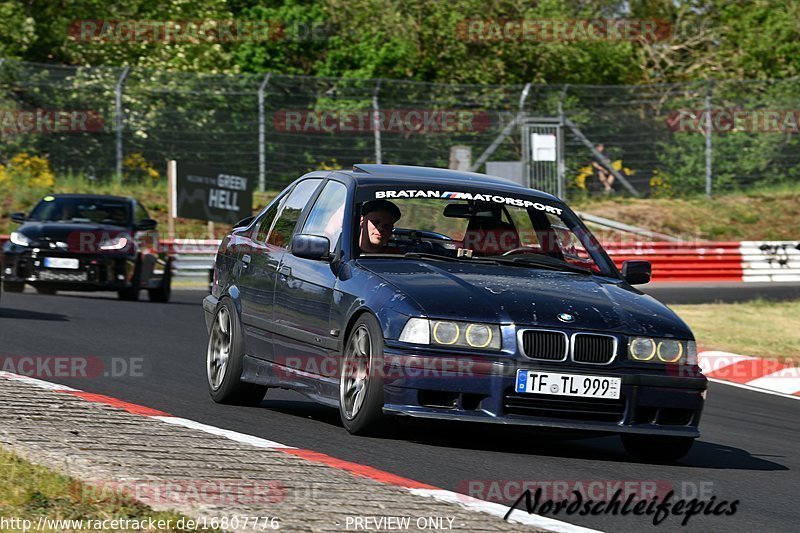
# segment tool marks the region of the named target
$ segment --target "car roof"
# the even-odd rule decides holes
[[[68,193],[62,194],[51,194],[45,195],[46,197],[61,198],[91,199],[94,200],[109,200],[132,201],[136,201],[130,197],[125,197],[110,195],[90,194]]]
[[[560,202],[558,198],[542,191],[527,188],[504,178],[478,173],[430,167],[399,165],[367,164],[355,164],[352,171],[338,171],[352,176],[358,186],[398,186],[396,185],[411,186],[417,185],[426,186],[439,185],[445,187],[460,185],[476,188],[484,187],[491,190],[501,190],[505,192],[523,194]]]

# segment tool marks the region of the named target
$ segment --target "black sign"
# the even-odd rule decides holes
[[[232,224],[252,215],[252,201],[253,179],[210,170],[206,167],[178,162],[177,167],[176,200],[178,217],[228,223]]]

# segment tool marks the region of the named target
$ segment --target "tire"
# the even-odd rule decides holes
[[[120,300],[127,301],[138,301],[140,292],[140,279],[141,261],[137,260],[133,277],[131,281],[131,287],[118,290],[118,296]]]
[[[36,290],[38,294],[45,295],[55,295],[57,292],[57,290],[50,287],[44,286],[38,286],[34,288]]]
[[[240,382],[243,367],[244,343],[242,329],[236,309],[232,301],[228,298],[223,298],[217,308],[209,336],[206,361],[206,374],[209,393],[214,402],[224,404],[256,406],[261,403],[269,387]]]
[[[162,281],[157,289],[148,289],[148,297],[151,302],[162,303],[168,303],[171,295],[171,264],[167,263],[164,270],[164,274],[162,276]]]
[[[10,293],[20,293],[24,291],[25,284],[22,282],[3,282],[3,291]]]
[[[386,419],[382,412],[384,402],[383,389],[383,352],[384,340],[380,326],[376,318],[370,314],[364,314],[355,323],[343,348],[339,393],[339,410],[342,424],[349,433],[356,435],[377,435],[384,432]]]
[[[694,442],[695,438],[685,437],[657,437],[634,435],[627,435],[621,435],[622,442],[626,450],[633,456],[640,459],[659,461],[674,461],[683,457],[688,453]]]

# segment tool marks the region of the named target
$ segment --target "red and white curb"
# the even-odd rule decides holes
[[[778,361],[718,351],[703,351],[698,354],[698,363],[706,377],[713,381],[739,386],[762,392],[775,393],[800,400],[800,367],[788,365]]]
[[[38,379],[0,371],[0,378],[23,382],[43,389],[72,395],[91,402],[112,406],[133,414],[144,416],[167,423],[203,432],[255,447],[283,452],[313,462],[323,464],[336,469],[345,471],[357,477],[370,479],[386,484],[402,488],[418,496],[428,497],[441,502],[455,504],[469,511],[485,513],[502,519],[508,511],[508,507],[497,503],[489,502],[406,478],[368,466],[339,459],[316,451],[298,448],[261,438],[208,425],[188,419],[173,416],[165,412],[120,400],[112,397],[88,392]],[[509,522],[535,527],[561,533],[597,533],[597,531],[549,518],[520,511],[509,517]]]

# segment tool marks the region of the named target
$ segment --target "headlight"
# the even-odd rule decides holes
[[[417,344],[426,344],[488,350],[501,350],[500,326],[486,324],[440,320],[431,320],[420,318],[410,318],[399,337],[399,341]]]
[[[13,243],[20,246],[30,246],[31,241],[28,237],[23,234],[19,232],[12,232],[10,235],[9,240]]]
[[[646,362],[669,363],[696,364],[696,345],[694,341],[687,341],[671,339],[664,339],[641,337],[635,337],[630,339],[628,346],[628,351],[630,356],[633,360]]]
[[[122,236],[117,236],[117,237],[105,239],[99,243],[98,247],[102,250],[119,250],[123,249],[127,246],[129,241],[126,237]]]
[[[649,338],[633,338],[629,344],[629,354],[635,359],[641,361],[647,361],[652,360],[656,353],[656,344],[654,340]]]

